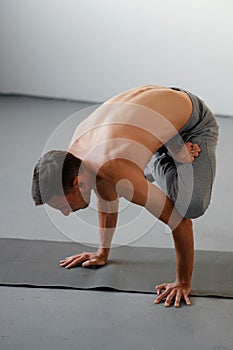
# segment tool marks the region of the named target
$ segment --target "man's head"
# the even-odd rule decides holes
[[[41,205],[46,203],[54,208],[59,210],[65,215],[69,215],[70,212],[85,208],[89,205],[92,186],[90,180],[90,175],[86,169],[82,165],[82,161],[70,153],[65,151],[57,150],[46,152],[39,160],[34,169],[32,184],[32,196],[36,206]]]

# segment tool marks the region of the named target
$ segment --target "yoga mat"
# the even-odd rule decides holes
[[[89,248],[75,242],[62,242],[35,240],[13,239],[4,238],[0,240],[0,284],[4,285],[65,288],[85,289],[102,288],[109,288],[121,291],[148,293],[155,293],[154,286],[163,282],[172,282],[175,278],[175,249],[166,248],[131,247],[125,246],[112,248],[108,262],[105,266],[93,269],[79,267],[67,269],[60,267],[59,262],[64,257],[80,253],[84,251],[95,251],[95,248]],[[233,298],[233,252],[207,251],[195,251],[195,266],[193,276],[191,295],[200,296],[217,296]]]

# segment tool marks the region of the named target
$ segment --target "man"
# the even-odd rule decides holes
[[[60,265],[66,268],[73,267],[81,263],[83,267],[105,264],[109,255],[111,242],[117,222],[119,197],[122,196],[131,202],[143,206],[151,213],[170,227],[172,231],[176,252],[176,281],[171,283],[162,283],[156,287],[158,295],[154,303],[158,303],[165,299],[165,306],[169,306],[173,300],[175,306],[179,307],[182,298],[189,306],[191,302],[189,298],[193,267],[194,251],[192,219],[203,215],[209,204],[215,173],[215,152],[218,135],[218,126],[214,116],[202,100],[192,94],[181,89],[149,85],[145,85],[124,92],[108,100],[80,124],[76,129],[67,152],[63,151],[49,151],[41,158],[34,170],[32,195],[36,205],[47,204],[66,215],[88,206],[92,190],[96,193],[100,232],[100,246],[96,253],[85,252],[61,260]],[[157,184],[151,183],[156,180]]]

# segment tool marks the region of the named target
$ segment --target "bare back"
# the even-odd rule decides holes
[[[92,169],[97,172],[100,167],[110,160],[119,159],[119,158],[128,160],[136,164],[143,170],[154,152],[178,132],[187,122],[192,112],[192,104],[190,98],[185,92],[175,91],[169,88],[151,85],[145,85],[124,92],[109,99],[92,113],[89,117],[79,124],[74,133],[68,151],[83,160],[91,164]]]

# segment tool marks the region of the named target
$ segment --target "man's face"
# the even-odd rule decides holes
[[[86,194],[83,198],[79,190],[78,189],[74,189],[69,194],[65,195],[55,195],[46,203],[50,206],[56,209],[60,210],[63,215],[67,216],[71,213],[77,211],[77,210],[87,208],[89,204],[90,200],[90,194]]]

